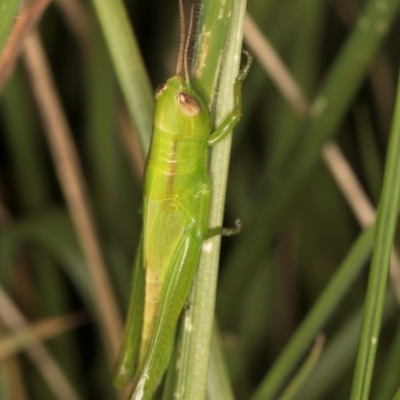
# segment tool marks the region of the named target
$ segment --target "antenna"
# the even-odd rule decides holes
[[[185,77],[188,82],[190,82],[188,70],[188,52],[191,36],[192,35],[193,19],[194,8],[192,3],[190,14],[190,19],[188,33],[186,39],[183,57],[184,65]]]
[[[182,66],[184,54],[185,38],[185,25],[184,10],[182,0],[179,0],[179,4],[180,26],[180,43],[178,57],[176,71],[176,75],[180,74],[182,70]]]

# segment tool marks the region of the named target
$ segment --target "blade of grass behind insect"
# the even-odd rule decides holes
[[[79,398],[75,389],[70,383],[69,380],[51,354],[41,342],[38,338],[35,345],[26,349],[27,354],[36,367],[39,374],[41,374],[48,386],[40,386],[39,391],[43,392],[49,389],[52,391],[56,399],[65,400],[78,400]],[[9,296],[0,284],[0,316],[2,321],[7,328],[12,331],[29,326],[29,324],[25,317],[18,307]],[[32,377],[36,371],[32,369]],[[41,384],[37,379],[34,383]]]
[[[290,400],[294,399],[300,388],[304,386],[304,383],[314,368],[320,357],[324,347],[325,338],[323,334],[319,334],[316,339],[315,343],[309,354],[303,363],[294,377],[287,386],[282,394],[280,395],[279,400]]]
[[[234,400],[234,397],[227,370],[221,342],[219,330],[215,320],[211,339],[210,356],[210,361],[207,380],[207,400],[218,400],[222,399],[227,400]]]
[[[7,361],[0,365],[0,398],[5,399],[10,398],[9,387],[7,384],[9,381],[8,371],[9,365]]]
[[[393,400],[400,400],[400,386],[394,397],[393,396]]]
[[[246,3],[242,0],[214,2],[209,0],[203,2],[198,29],[197,50],[194,63],[194,82],[209,104],[214,93],[218,93],[215,108],[215,126],[219,125],[224,118],[233,108],[233,84],[238,74],[241,55],[243,28],[243,21]],[[185,393],[185,399],[191,400],[204,398],[205,393],[211,335],[214,317],[215,298],[220,242],[220,236],[207,240],[208,252],[202,251],[199,265],[189,299],[191,306],[185,313],[182,325],[183,334],[181,352],[180,367],[178,373],[176,393]],[[210,227],[221,226],[224,207],[227,177],[229,162],[231,139],[227,137],[213,148],[210,166],[213,192],[210,221]],[[215,92],[217,79],[219,83],[217,92]],[[218,72],[221,65],[221,73],[218,78]]]
[[[265,111],[262,121],[265,125],[265,132],[278,132],[280,133],[263,141],[267,142],[266,149],[268,156],[263,158],[263,169],[269,168],[276,151],[272,148],[273,144],[272,140],[278,142],[287,142],[284,133],[276,122],[284,121],[288,124],[295,119],[291,110],[290,118],[280,115],[279,111],[275,112],[275,104],[285,104],[285,100],[276,101],[276,91],[272,90],[272,82],[254,59],[251,71],[242,89],[244,106],[242,119],[233,136],[231,174],[236,178],[229,180],[227,202],[229,215],[235,217],[239,215],[245,227],[250,220],[248,215],[252,215],[254,208],[254,183],[247,177],[252,176],[258,180],[260,173],[260,165],[253,166],[254,156],[246,147],[246,138],[249,133],[249,125],[259,126],[262,132],[261,123],[254,122],[254,114],[253,110],[263,104]],[[286,51],[294,37],[305,36],[304,31],[313,30],[312,23],[309,28],[304,28],[306,21],[313,17],[307,11],[310,4],[316,8],[320,8],[314,1],[300,0],[293,4],[289,12],[276,14],[269,25],[264,22],[269,19],[261,7],[257,7],[257,13],[249,6],[252,16],[263,15],[263,20],[260,26],[268,39],[279,54]],[[308,60],[307,66],[310,76],[313,72],[314,59],[312,63],[299,48],[297,42],[293,49],[298,55],[299,60],[294,62],[299,64],[302,57],[304,66]],[[267,3],[263,2],[266,8],[268,9]],[[234,242],[241,238],[234,238]],[[315,37],[321,37],[318,33]],[[318,0],[318,4],[323,3]]]
[[[375,400],[390,400],[395,392],[400,382],[400,365],[399,361],[400,357],[400,324],[398,324],[397,329],[392,342],[386,351],[385,363],[379,372],[380,379],[374,387],[374,394],[370,397]]]
[[[380,7],[380,0],[370,0],[360,17],[359,22],[344,46],[324,84],[312,105],[311,117],[300,126],[296,141],[286,155],[274,182],[269,182],[267,194],[260,210],[255,213],[256,217],[243,233],[240,244],[233,251],[229,259],[229,267],[221,278],[222,296],[220,304],[221,314],[229,313],[230,305],[237,296],[251,268],[255,268],[256,262],[270,242],[305,181],[312,171],[319,160],[321,148],[326,141],[333,138],[340,122],[344,116],[351,101],[359,88],[380,45],[387,35],[400,7],[400,0],[390,0],[385,3],[385,7]]]
[[[233,307],[236,307],[236,322],[234,330],[224,330],[224,348],[227,355],[230,374],[235,394],[240,398],[244,398],[249,399],[254,389],[253,377],[250,372],[259,361],[260,349],[264,349],[267,342],[269,348],[275,345],[271,344],[271,339],[277,341],[276,337],[273,333],[276,326],[277,316],[276,298],[277,288],[277,272],[278,266],[276,262],[276,258],[272,254],[268,254],[265,260],[259,264],[257,269],[247,284],[240,301]],[[262,316],[260,319],[260,305],[262,305]]]
[[[1,52],[7,40],[8,34],[9,32],[17,12],[20,1],[18,0],[10,0],[2,2],[1,7],[0,31],[0,52]]]
[[[383,170],[383,164],[381,152],[376,139],[370,111],[366,104],[360,104],[355,110],[354,115],[356,126],[356,132],[360,146],[360,154],[366,181],[373,203],[377,204],[382,186]]]
[[[38,339],[44,342],[57,337],[68,331],[76,329],[83,325],[87,324],[87,318],[82,310],[73,313],[55,317],[43,319],[36,322],[31,323],[29,327],[24,327],[12,333],[9,332],[1,335],[0,344],[0,359],[3,361],[10,357],[14,356],[28,348],[35,345]]]
[[[70,219],[65,209],[49,209],[48,211],[39,215],[28,217],[14,222],[2,230],[0,234],[0,271],[8,270],[8,265],[13,263],[14,252],[22,243],[29,243],[43,250],[53,258],[64,268],[67,275],[89,310],[94,313],[95,307],[92,290],[89,278],[78,242]]]
[[[86,128],[87,126],[86,143],[87,151],[93,185],[93,192],[97,202],[97,209],[107,232],[109,228],[107,218],[114,217],[115,212],[110,215],[107,210],[114,209],[119,210],[113,202],[118,201],[118,171],[116,163],[117,156],[116,141],[117,137],[115,133],[117,129],[116,116],[117,91],[115,85],[112,67],[109,61],[106,48],[97,25],[95,25],[91,33],[90,40],[85,59],[86,104],[87,114]]]
[[[27,94],[27,81],[20,68],[17,68],[6,86],[3,96],[4,117],[6,125],[4,132],[6,140],[6,144],[10,149],[12,166],[12,170],[15,174],[14,182],[20,199],[22,208],[25,213],[37,213],[44,209],[50,201],[49,177],[45,167],[43,149],[40,147],[42,143],[37,121],[34,117],[32,100]],[[66,305],[68,301],[66,297],[66,288],[58,268],[46,254],[35,249],[29,251],[38,288],[42,300],[40,304],[42,315],[56,316],[67,312]],[[74,378],[74,383],[78,381],[77,367],[76,363],[78,358],[71,335],[63,335],[50,343],[50,346],[55,353],[60,363],[70,376]]]
[[[375,245],[372,259],[362,326],[360,343],[358,353],[351,397],[352,400],[364,400],[368,399],[380,329],[383,309],[384,297],[387,281],[390,262],[390,253],[392,248],[399,204],[400,194],[400,79],[398,85],[394,115],[389,143],[384,175],[383,187],[377,215]]]
[[[356,352],[357,343],[362,317],[362,309],[358,309],[345,323],[333,337],[328,337],[328,342],[323,354],[317,364],[316,368],[306,381],[294,398],[296,400],[301,400],[306,398],[308,400],[315,400],[320,399],[332,392],[336,384],[339,384],[344,375],[348,374],[351,367],[354,363]]]
[[[140,142],[142,153],[147,154],[150,142],[150,138],[152,125],[152,115],[154,103],[151,86],[139,49],[133,30],[129,22],[125,6],[121,0],[91,0],[95,9],[108,46],[120,86],[127,104],[129,112],[136,129]]]
[[[328,285],[306,317],[296,331],[294,335],[260,385],[251,400],[272,400],[288,378],[298,364],[299,361],[338,304],[347,292],[352,283],[358,275],[371,251],[374,235],[374,224],[362,232],[330,281]]]
[[[11,358],[3,361],[0,367],[0,398],[2,399],[25,400],[27,397],[25,383],[23,380],[19,361],[15,358]],[[0,328],[0,336],[7,331],[2,325]]]
[[[250,13],[256,16],[258,23],[263,23],[265,27],[271,25],[275,20],[276,12],[277,8],[282,2],[278,0],[271,0],[266,2],[264,1],[250,1],[247,8]],[[295,4],[292,5],[295,7]]]
[[[305,12],[304,1],[302,0],[291,4],[290,12],[274,15],[271,24],[264,23],[269,16],[264,14],[257,14],[250,8],[249,13],[256,19],[256,15],[262,15],[263,19],[262,23],[259,27],[263,31],[270,42],[274,47],[278,53],[282,53],[292,41],[293,37],[297,37],[299,26],[305,18]],[[246,84],[243,87],[243,104],[250,110],[254,109],[255,105],[260,102],[260,97],[271,91],[271,82],[263,69],[257,65],[256,59],[252,67],[252,72],[246,80]],[[252,113],[244,112],[241,123],[237,128],[235,132],[233,145],[235,149],[240,142],[239,138],[247,133],[246,127],[253,116]],[[270,108],[266,112],[267,117],[271,113]]]
[[[50,189],[46,184],[48,178],[43,161],[44,154],[41,148],[41,144],[37,121],[34,117],[34,112],[33,105],[30,99],[27,95],[27,81],[20,68],[16,68],[14,74],[10,79],[5,89],[1,106],[5,123],[4,136],[6,140],[6,145],[10,152],[10,160],[12,163],[12,170],[14,173],[14,180],[19,197],[22,202],[21,206],[27,211],[33,211],[38,208],[43,207],[50,195]],[[20,118],[22,114],[25,118]]]
[[[111,265],[110,272],[113,281],[117,288],[116,292],[121,304],[125,304],[132,265],[125,255],[132,246],[132,238],[137,237],[140,227],[135,204],[139,204],[141,193],[131,176],[126,160],[123,156],[118,135],[117,107],[119,98],[116,88],[116,82],[108,52],[98,25],[94,23],[90,38],[90,45],[85,55],[86,97],[87,115],[86,144],[90,170],[93,197],[95,201],[96,214],[103,232],[103,236],[107,238],[107,255]],[[111,214],[108,210],[114,210]]]
[[[333,392],[343,377],[349,377],[350,368],[354,365],[363,311],[362,304],[359,308],[341,328],[335,336],[330,339],[328,337],[328,343],[316,367],[300,391],[295,398],[295,400],[318,400],[324,398]],[[395,314],[398,307],[394,296],[389,288],[385,294],[384,323],[389,321]],[[348,389],[343,396],[337,398],[348,398]],[[348,388],[351,383],[352,382],[348,382]]]
[[[286,153],[291,144],[296,141],[297,129],[305,115],[301,115],[299,111],[309,109],[309,104],[307,98],[311,98],[315,91],[319,65],[317,63],[320,44],[325,17],[324,12],[328,4],[319,0],[308,0],[302,3],[303,17],[299,23],[298,31],[296,35],[297,40],[295,44],[290,50],[290,54],[286,57],[288,60],[288,67],[299,86],[306,97],[297,102],[297,110],[283,97],[276,102],[279,106],[272,117],[273,121],[272,132],[274,132],[271,145],[272,146],[268,153],[267,173],[272,176],[282,163],[282,159]]]
[[[6,387],[5,384],[7,381],[7,370],[6,372],[7,365],[6,363],[2,363],[0,366],[0,398],[8,398],[9,396],[6,391]]]

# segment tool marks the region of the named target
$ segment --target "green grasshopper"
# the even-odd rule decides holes
[[[176,75],[157,87],[155,94],[156,101],[154,113],[152,139],[145,172],[144,185],[143,231],[135,261],[132,288],[129,303],[126,325],[120,352],[114,370],[114,385],[121,388],[133,380],[135,385],[130,399],[135,400],[151,398],[168,365],[173,347],[176,325],[185,304],[198,263],[203,240],[224,232],[220,229],[208,230],[211,199],[211,185],[208,170],[208,147],[216,144],[230,133],[241,117],[241,85],[249,70],[252,59],[247,52],[247,62],[234,83],[235,107],[220,126],[211,134],[211,121],[206,103],[191,84],[187,66],[187,54],[192,22],[186,42],[182,35]],[[185,77],[181,76],[182,60],[184,60]],[[180,9],[182,22],[182,1],[180,0]],[[181,30],[184,37],[184,26]]]

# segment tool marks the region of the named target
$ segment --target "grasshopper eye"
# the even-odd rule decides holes
[[[155,90],[155,97],[156,101],[157,99],[160,95],[162,93],[166,90],[167,86],[166,83],[161,83],[163,84],[159,84]]]
[[[180,92],[178,95],[178,101],[181,111],[187,116],[192,117],[198,115],[201,107],[199,102],[195,98],[191,96],[186,93]]]

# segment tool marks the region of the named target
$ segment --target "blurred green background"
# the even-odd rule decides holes
[[[366,35],[347,54],[343,51],[362,25],[366,6],[378,1],[320,0],[248,0],[248,11],[280,56],[310,102],[324,94],[327,104],[320,125],[311,117],[301,118],[285,99],[255,58],[251,71],[243,86],[243,118],[234,132],[224,223],[230,227],[238,217],[244,222],[242,234],[223,240],[217,297],[217,315],[226,361],[236,399],[250,399],[352,248],[362,230],[328,169],[319,156],[322,144],[328,139],[335,139],[375,207],[380,197],[386,151],[392,119],[400,54],[399,38],[398,1],[381,1],[382,6],[391,8],[392,19],[385,20],[388,29],[379,34],[379,45]],[[87,316],[78,327],[71,327],[51,336],[45,343],[81,399],[115,399],[110,380],[106,352],[97,326],[93,291],[85,262],[54,166],[24,60],[19,58],[2,94],[0,102],[0,285],[31,323],[84,309]],[[132,265],[140,230],[141,177],[127,144],[133,128],[126,128],[127,108],[93,5],[90,1],[80,1],[76,16],[83,17],[85,35],[81,37],[61,1],[50,4],[37,25],[79,156],[102,254],[121,315],[125,313]],[[360,320],[366,292],[369,250],[364,251],[359,270],[348,284],[343,283],[339,301],[328,309],[315,333],[322,331],[326,336],[325,347],[316,367],[310,373],[309,379],[292,399],[349,399],[357,348]],[[158,1],[126,0],[125,4],[153,88],[174,74],[179,42],[179,17],[177,0]],[[400,384],[400,328],[397,304],[388,293],[370,397],[377,400],[391,399]],[[34,365],[26,356],[21,346],[0,361],[0,399],[57,399]],[[0,314],[0,344],[13,334],[7,321]],[[312,344],[308,342],[278,391],[285,386]],[[195,16],[201,7],[197,2]]]

